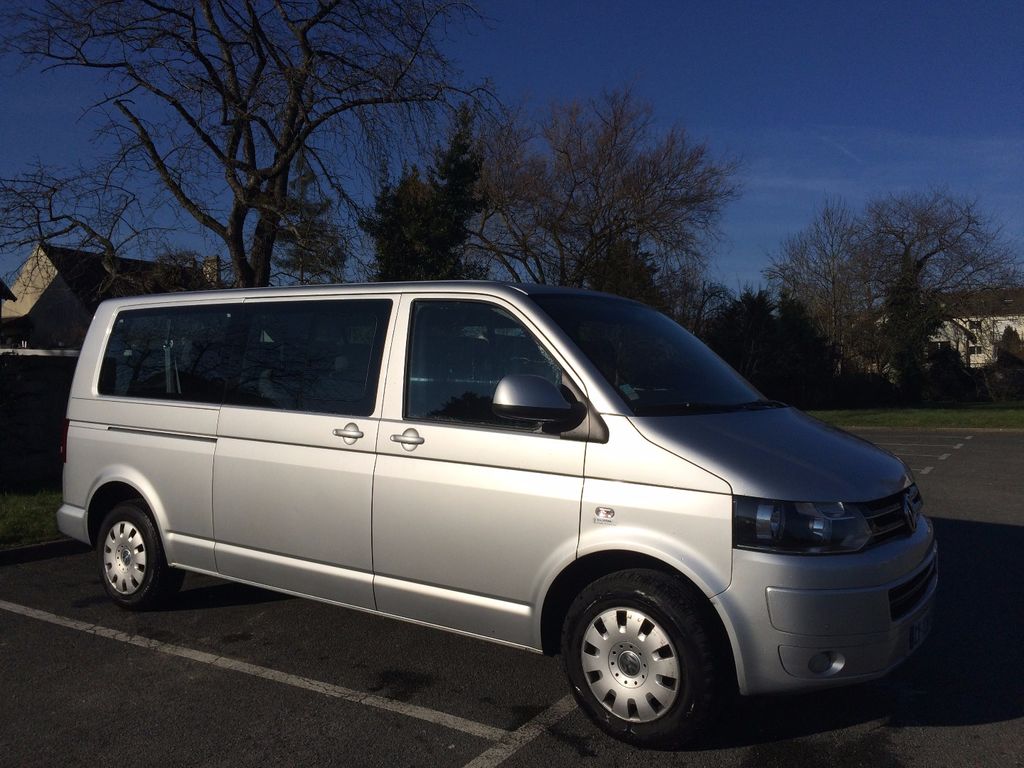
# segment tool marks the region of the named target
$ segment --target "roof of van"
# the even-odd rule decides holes
[[[425,292],[470,293],[486,292],[511,298],[517,294],[528,295],[570,294],[613,297],[612,295],[584,289],[550,285],[516,283],[496,281],[467,280],[463,281],[430,281],[327,284],[228,289],[160,294],[114,299],[110,301],[122,304],[145,303],[149,304],[172,303],[192,301],[235,300],[252,297],[327,295],[342,293],[421,293]]]

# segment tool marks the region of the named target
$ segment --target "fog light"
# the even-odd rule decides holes
[[[835,660],[831,652],[827,651],[818,653],[811,657],[808,663],[808,668],[813,674],[820,675],[829,671],[832,667]]]

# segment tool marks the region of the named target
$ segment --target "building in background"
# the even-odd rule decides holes
[[[109,265],[103,254],[43,244],[34,249],[11,287],[14,298],[4,308],[0,331],[0,342],[5,346],[22,346],[51,349],[80,347],[94,312],[102,300],[132,295],[212,288],[217,286],[217,269],[201,262],[191,265],[114,257]]]
[[[973,368],[985,366],[997,360],[1000,349],[1012,354],[1019,352],[1024,333],[1024,287],[981,292],[958,298],[957,303],[963,308],[954,319],[945,322],[931,339],[930,345],[933,350],[948,347],[956,349],[967,366]]]

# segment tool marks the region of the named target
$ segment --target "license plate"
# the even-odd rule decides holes
[[[932,616],[929,611],[911,625],[909,635],[909,650],[914,650],[927,636],[931,630]]]

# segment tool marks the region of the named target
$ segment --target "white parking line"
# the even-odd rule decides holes
[[[915,447],[927,447],[954,448],[954,449],[962,447],[963,443],[959,443],[955,445],[951,446],[945,443],[939,444],[902,443],[884,442],[879,442],[875,444],[882,446]]]
[[[914,452],[910,452],[895,450],[891,452],[898,456],[913,456],[922,457],[939,458],[942,456],[948,456],[951,454],[937,454]]]
[[[940,460],[944,460],[948,459],[951,454],[947,453],[941,455],[937,458]]]
[[[907,434],[897,432],[887,432],[879,435],[880,438],[894,440],[913,440],[917,439],[940,440],[951,440],[958,441],[971,440],[975,436],[952,435],[924,434],[920,432]],[[872,434],[877,434],[879,433],[864,432],[863,436],[870,440]]]
[[[915,470],[915,472],[917,472],[922,475],[926,475],[932,471],[934,467],[932,466],[928,466],[920,470]]]
[[[575,709],[576,705],[572,695],[567,695],[507,736],[467,764],[464,768],[493,768],[505,760]]]
[[[248,663],[243,661],[180,646],[165,643],[138,635],[132,635],[108,628],[79,621],[21,605],[0,600],[0,609],[26,617],[166,654],[315,692],[327,696],[392,712],[466,733],[479,738],[499,742],[494,748],[513,741],[517,735],[560,705],[561,701],[514,732],[426,708],[374,695]],[[532,732],[527,741],[538,735]]]

